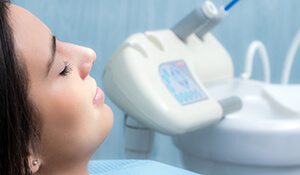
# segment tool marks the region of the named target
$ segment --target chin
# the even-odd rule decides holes
[[[110,107],[108,105],[104,104],[105,117],[107,121],[108,127],[109,125],[109,131],[110,131],[113,125],[114,116],[112,111]]]
[[[108,135],[112,128],[113,124],[113,113],[111,109],[108,105],[104,104],[104,105],[101,111],[102,111],[100,115],[101,115],[100,120],[100,125],[99,123],[98,128],[96,128],[98,132],[96,133],[98,133],[96,137],[98,138],[97,141],[98,148],[102,143],[103,143],[105,139]]]

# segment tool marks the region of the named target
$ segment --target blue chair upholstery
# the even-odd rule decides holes
[[[94,160],[89,162],[89,167],[88,165],[90,175],[199,175],[199,174],[178,168],[168,165],[153,161],[149,160],[97,160],[99,161]]]

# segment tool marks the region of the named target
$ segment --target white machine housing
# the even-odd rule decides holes
[[[103,75],[104,87],[105,91],[112,101],[128,115],[133,117],[144,124],[148,127],[169,135],[181,134],[201,128],[206,126],[221,119],[223,115],[222,108],[218,102],[210,96],[202,82],[207,83],[212,83],[232,78],[233,76],[233,67],[230,56],[220,43],[209,33],[202,40],[193,34],[184,42],[177,37],[171,30],[162,30],[160,31],[148,32],[135,34],[128,38],[113,55],[106,68]],[[175,80],[177,76],[172,77],[174,66],[176,71],[184,73],[182,80]],[[188,86],[181,87],[180,83],[188,81]],[[167,79],[166,81],[164,71],[167,70]],[[184,87],[188,87],[187,91],[183,91]],[[167,84],[171,80],[171,87]],[[179,87],[178,94],[177,93],[176,87]],[[171,90],[174,85],[175,91]]]

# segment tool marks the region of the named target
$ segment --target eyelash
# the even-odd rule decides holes
[[[63,71],[59,73],[59,75],[64,76],[66,76],[70,74],[72,70],[72,68],[70,64],[71,63],[65,62],[64,61],[65,66],[63,70],[61,70]]]

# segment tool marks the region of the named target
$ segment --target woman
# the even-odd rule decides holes
[[[88,160],[105,138],[112,127],[113,115],[111,110],[104,102],[104,93],[97,87],[96,81],[88,75],[96,58],[95,52],[91,49],[60,41],[53,36],[48,28],[28,11],[5,0],[0,0],[0,100],[1,112],[0,121],[0,153],[1,157],[0,170],[0,175],[26,175],[33,174],[52,175],[62,175],[66,174],[79,175],[88,174],[87,167]]]

